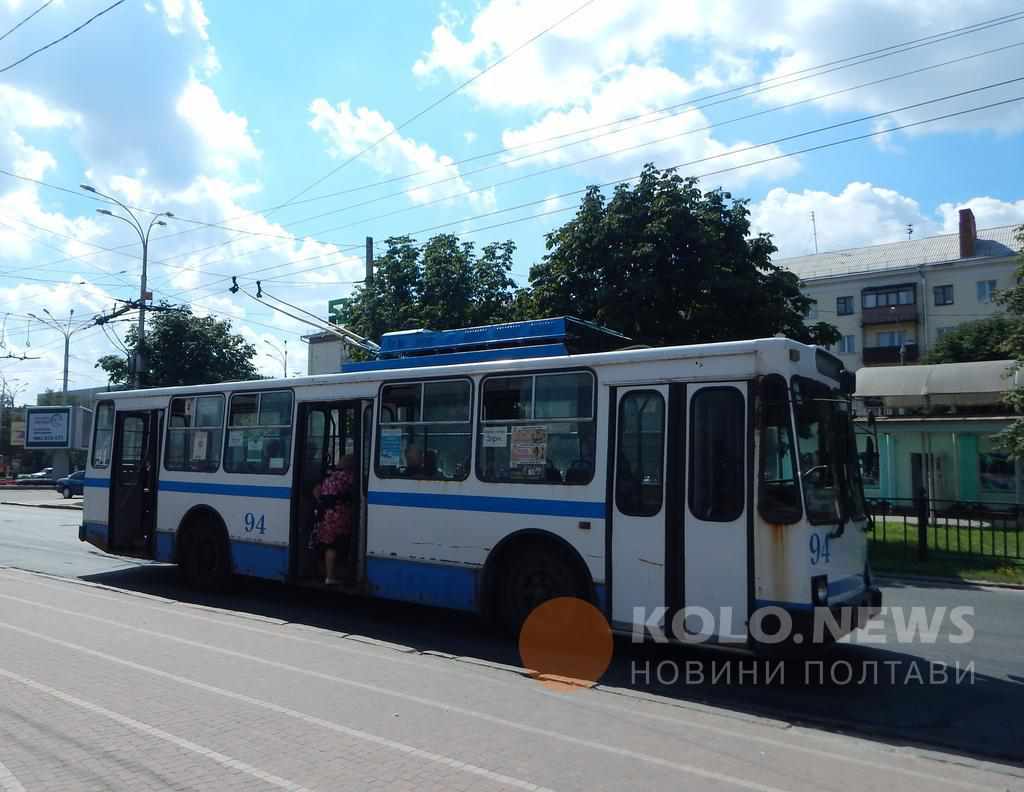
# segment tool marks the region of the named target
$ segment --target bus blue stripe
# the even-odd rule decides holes
[[[109,488],[110,483],[110,479],[106,478],[83,478],[83,486],[86,487],[105,488]]]
[[[227,484],[208,482],[191,482],[168,480],[160,480],[157,487],[161,491],[202,493],[207,494],[248,497],[286,499],[291,498],[291,488],[278,486]]]
[[[394,506],[480,512],[526,514],[601,519],[605,518],[605,502],[594,502],[522,498],[425,493],[369,491],[368,503],[372,505]]]

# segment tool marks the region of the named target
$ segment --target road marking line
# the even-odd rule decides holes
[[[50,581],[50,576],[16,569],[25,576],[26,581],[45,589],[65,593],[67,583],[86,589],[83,593],[95,599],[112,602],[130,607],[133,603],[152,610],[255,633],[277,639],[282,638],[310,645],[404,665],[420,667],[416,661],[404,655],[390,655],[366,651],[346,645],[342,642],[314,640],[284,631],[278,632],[242,623],[237,619],[221,619],[193,612],[194,609],[213,611],[231,617],[231,611],[199,605],[182,608],[180,602],[151,595],[119,595],[117,590],[89,583],[53,578],[55,585],[39,582],[40,575]],[[873,769],[882,769],[925,780],[965,789],[986,790],[990,787],[879,761],[850,756],[846,751],[817,748],[694,721],[627,709],[600,701],[586,702],[582,696],[574,696],[569,704],[672,724],[681,728],[690,728],[723,736]],[[681,709],[721,720],[728,719],[719,714],[683,706]],[[385,689],[373,691],[426,703],[416,697]],[[580,740],[560,733],[541,731],[542,735],[572,742]],[[1,597],[45,608],[56,607],[7,595]],[[537,729],[526,724],[498,719],[502,724],[514,728]],[[467,716],[489,719],[495,716],[469,710],[458,710]],[[489,682],[522,690],[518,684],[491,677]],[[900,757],[920,762],[935,762],[927,756],[913,754]],[[964,767],[973,772],[1001,775],[998,771],[980,767]],[[60,612],[83,618],[102,619],[91,615],[55,608]],[[438,666],[438,670],[459,676],[476,676]],[[450,712],[454,706],[441,702],[430,702],[429,706],[439,706]],[[547,691],[538,690],[546,698],[565,698]],[[160,637],[178,641],[174,636],[159,632]],[[342,683],[362,685],[354,681],[332,678]],[[116,622],[117,627],[141,630],[122,623]],[[872,745],[883,757],[891,754]],[[743,720],[753,725],[760,725],[758,720]],[[601,750],[608,750],[608,746],[596,743]],[[203,648],[217,649],[203,643]],[[306,674],[309,669],[296,669]],[[820,740],[822,735],[809,735]],[[657,706],[659,702],[644,700]]]
[[[0,789],[3,792],[27,792],[10,770],[0,761]]]
[[[548,789],[524,780],[505,775],[488,769],[344,725],[273,703],[131,661],[0,621],[0,627],[56,645],[207,692],[294,718],[309,724],[434,763],[482,777],[500,784],[534,792],[553,792]],[[780,792],[772,788],[744,783],[750,788],[768,792]],[[719,778],[718,773],[707,776]]]
[[[262,770],[251,765],[134,719],[10,671],[0,668],[0,677],[8,679],[72,705],[114,721],[126,727],[164,741],[183,749],[200,755],[228,768],[239,771],[290,792],[313,792],[309,788]],[[0,787],[3,781],[2,766],[0,764]],[[19,784],[15,789],[22,789]]]
[[[0,593],[0,599],[5,599],[63,614],[96,622],[224,655],[358,689],[485,721],[499,726],[645,762],[665,765],[667,761],[652,755],[607,745],[596,741],[569,735],[463,707],[454,704],[402,692],[232,650],[120,622]],[[966,789],[986,790],[990,787],[899,767],[876,761],[866,760],[777,740],[756,736],[708,725],[698,725],[698,728],[732,738],[738,737],[785,750],[793,750],[829,759],[840,759],[849,763],[874,769],[883,769],[932,782],[939,782]],[[688,772],[691,766],[668,762],[669,766]],[[668,717],[651,715],[655,720],[679,723]],[[625,711],[620,708],[608,706],[610,710]],[[698,746],[711,752],[716,749]]]

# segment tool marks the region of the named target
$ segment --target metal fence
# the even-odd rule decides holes
[[[925,560],[931,555],[963,556],[1012,562],[1024,561],[1024,507],[1010,504],[1002,505],[969,501],[938,500],[923,497],[899,499],[874,499],[867,502],[872,552]]]

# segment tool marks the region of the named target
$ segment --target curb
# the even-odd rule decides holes
[[[950,577],[911,575],[900,575],[875,573],[873,576],[875,580],[883,581],[938,584],[962,588],[976,588],[980,587],[1024,591],[1024,584],[996,582]]]
[[[58,504],[57,503],[49,504],[30,503],[6,501],[0,501],[0,505],[19,506],[33,508],[72,510],[82,512],[82,506]]]

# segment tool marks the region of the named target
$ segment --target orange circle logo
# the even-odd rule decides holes
[[[604,615],[590,603],[574,597],[559,597],[544,603],[532,611],[525,621],[519,636],[519,650],[524,667],[535,672],[537,680],[550,689],[564,691],[593,686],[609,667],[613,650],[612,632]]]

